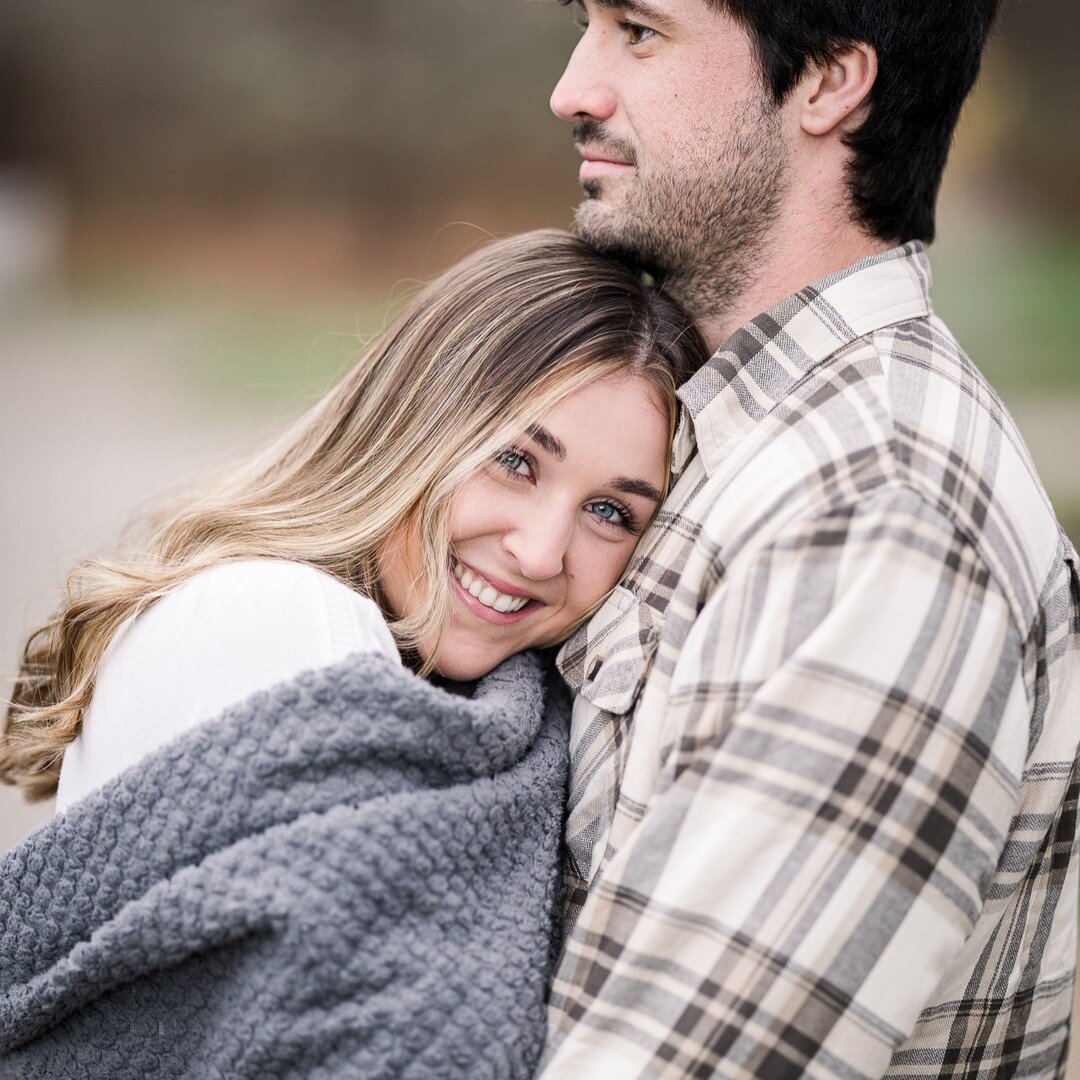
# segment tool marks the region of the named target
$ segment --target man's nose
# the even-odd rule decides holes
[[[587,30],[576,46],[561,77],[551,95],[550,106],[554,114],[563,120],[574,122],[590,117],[601,121],[609,119],[615,110],[615,97],[603,77],[601,51],[591,36],[591,31]]]
[[[524,577],[534,581],[543,581],[557,576],[563,572],[564,561],[572,530],[572,524],[560,515],[544,514],[518,524],[504,532],[503,546],[515,562],[518,572]]]

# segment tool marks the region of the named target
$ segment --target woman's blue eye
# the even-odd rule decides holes
[[[507,449],[496,455],[496,461],[511,472],[522,477],[527,477],[531,475],[531,471],[528,460],[521,452],[511,449]]]
[[[635,531],[635,524],[629,513],[609,502],[603,501],[598,501],[586,504],[586,509],[602,522],[631,532]]]

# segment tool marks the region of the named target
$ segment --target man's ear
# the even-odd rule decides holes
[[[857,43],[833,55],[828,63],[812,65],[800,82],[800,126],[808,135],[825,136],[838,127],[845,129],[856,128],[861,121],[860,108],[865,102],[876,79],[878,70],[876,50],[868,44]],[[849,122],[854,115],[856,122]]]

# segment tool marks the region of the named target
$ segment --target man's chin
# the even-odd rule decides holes
[[[652,259],[649,245],[645,239],[641,223],[632,215],[600,198],[589,198],[580,203],[576,210],[573,225],[574,231],[595,250],[625,262],[635,263],[651,270]]]
[[[584,239],[597,248],[605,248],[610,244],[619,244],[622,237],[634,230],[628,215],[610,202],[605,200],[602,195],[588,197],[579,204],[575,212],[574,221],[574,229]]]

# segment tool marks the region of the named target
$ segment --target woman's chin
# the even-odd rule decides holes
[[[503,661],[499,660],[494,662],[474,663],[436,663],[434,670],[438,675],[447,680],[459,682],[473,682],[486,674]]]
[[[466,682],[478,679],[492,670],[512,654],[506,651],[490,650],[456,649],[451,646],[442,650],[435,663],[434,670],[442,677],[448,680]]]

